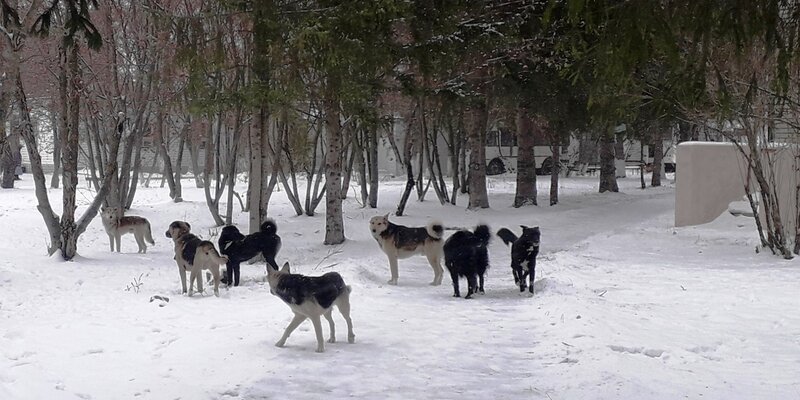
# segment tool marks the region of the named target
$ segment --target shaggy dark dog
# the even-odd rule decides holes
[[[532,295],[534,292],[534,284],[536,260],[539,251],[540,237],[540,231],[539,227],[534,227],[530,228],[526,226],[520,225],[523,231],[521,236],[517,237],[514,233],[505,228],[500,229],[497,234],[503,241],[506,245],[511,244],[511,266],[515,282],[520,288],[520,292],[524,291],[526,287],[526,282],[525,278],[529,276],[529,290]]]
[[[468,284],[468,292],[464,299],[470,299],[475,292],[484,293],[484,275],[489,266],[487,246],[492,236],[488,225],[478,225],[472,233],[467,230],[459,230],[448,238],[444,245],[445,264],[451,275],[454,291],[454,297],[460,297],[459,284],[459,276],[466,277]]]
[[[228,256],[226,283],[230,285],[238,286],[240,281],[240,263],[251,259],[261,254],[265,259],[274,269],[278,269],[275,258],[281,247],[281,238],[277,234],[277,226],[274,220],[268,219],[260,225],[260,231],[245,236],[234,226],[230,225],[223,228],[220,235],[218,242],[221,254]]]

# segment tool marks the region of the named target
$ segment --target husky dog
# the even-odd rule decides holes
[[[441,263],[443,242],[442,238],[444,229],[441,223],[432,221],[425,227],[410,227],[394,224],[388,220],[388,214],[381,216],[375,216],[370,219],[370,228],[372,235],[378,243],[382,251],[388,256],[391,276],[388,283],[394,285],[398,284],[398,259],[404,259],[416,254],[425,254],[434,272],[434,278],[430,285],[440,285],[443,277],[443,270]]]
[[[333,306],[336,305],[347,323],[348,331],[348,343],[354,343],[355,337],[350,316],[350,302],[349,297],[352,290],[350,286],[346,285],[340,274],[334,272],[330,272],[318,277],[311,277],[298,274],[292,274],[287,261],[279,271],[271,265],[267,264],[267,276],[271,294],[279,297],[294,312],[294,317],[285,330],[283,335],[275,345],[279,347],[284,347],[286,340],[295,329],[306,319],[311,319],[315,331],[317,342],[316,352],[324,352],[324,344],[320,316],[324,316],[329,323],[330,331],[329,343],[335,343],[335,328],[332,313]]]
[[[536,260],[539,251],[540,237],[540,230],[538,226],[531,228],[520,224],[523,231],[519,238],[512,232],[505,228],[500,229],[497,234],[503,241],[507,245],[511,243],[511,266],[515,282],[520,288],[520,292],[524,291],[526,287],[525,277],[529,276],[529,290],[532,295],[534,292],[534,284]]]
[[[268,219],[260,225],[260,231],[246,236],[241,233],[238,228],[232,225],[226,226],[222,229],[218,242],[220,252],[228,257],[226,284],[231,285],[238,286],[240,279],[240,263],[248,260],[260,254],[266,259],[267,263],[278,269],[275,258],[281,247],[281,238],[277,234],[277,226],[274,220]]]
[[[127,233],[133,233],[139,248],[138,253],[146,253],[147,249],[145,241],[154,245],[149,222],[145,218],[137,216],[124,216],[124,210],[120,207],[106,207],[101,210],[101,219],[110,242],[110,250],[114,252],[116,243],[116,252],[120,252],[121,236]]]
[[[484,293],[484,274],[489,267],[489,263],[487,247],[491,237],[491,231],[487,225],[478,225],[473,232],[466,230],[459,230],[449,237],[444,245],[445,264],[451,275],[454,291],[454,297],[460,297],[459,284],[459,276],[466,277],[468,284],[468,292],[464,299],[470,299],[475,292]]]
[[[220,275],[219,266],[228,262],[228,257],[219,255],[212,242],[202,240],[190,232],[190,224],[183,221],[174,221],[169,226],[165,236],[174,240],[175,260],[177,264],[182,284],[182,293],[187,293],[186,272],[190,272],[188,291],[188,296],[193,296],[193,282],[196,282],[198,292],[203,292],[202,269],[209,269],[214,277],[214,295],[219,297],[219,289]]]

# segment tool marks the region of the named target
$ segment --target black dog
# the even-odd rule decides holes
[[[478,225],[472,233],[467,230],[459,230],[448,238],[444,245],[445,263],[451,275],[454,291],[454,297],[460,297],[459,284],[459,276],[466,277],[468,284],[468,292],[464,299],[470,299],[475,292],[484,293],[484,275],[489,266],[487,246],[492,236],[488,225]]]
[[[240,279],[240,263],[248,260],[261,254],[273,268],[278,269],[275,258],[281,247],[281,238],[277,234],[277,226],[273,219],[268,219],[260,225],[260,231],[246,236],[242,234],[235,226],[230,225],[223,228],[218,241],[220,252],[228,257],[226,283],[230,286],[232,282],[234,286],[238,286]]]
[[[532,295],[534,292],[534,284],[536,260],[539,251],[540,237],[540,230],[538,226],[531,228],[521,225],[523,232],[519,238],[509,230],[505,228],[500,229],[497,234],[503,241],[507,245],[512,242],[511,253],[511,266],[515,282],[520,288],[520,292],[524,291],[526,287],[526,283],[525,278],[529,276],[529,290]]]

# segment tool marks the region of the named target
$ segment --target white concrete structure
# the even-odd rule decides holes
[[[677,146],[676,159],[678,167],[676,171],[675,227],[697,225],[711,222],[728,209],[729,203],[741,201],[745,193],[745,186],[748,181],[746,162],[734,143],[704,142],[685,142]],[[764,149],[762,155],[766,169],[772,172],[777,186],[780,211],[785,230],[785,236],[790,243],[794,238],[798,212],[795,200],[795,193],[800,177],[796,169],[800,148],[792,144],[772,144],[768,149]],[[749,177],[751,192],[758,191],[759,187],[756,181]],[[763,221],[764,215],[762,207],[758,212]],[[768,167],[767,157],[772,161],[772,168]]]

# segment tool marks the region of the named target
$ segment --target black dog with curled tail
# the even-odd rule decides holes
[[[534,294],[534,283],[536,263],[536,258],[539,252],[540,238],[541,233],[539,227],[528,227],[520,224],[523,231],[521,236],[517,237],[514,233],[505,228],[500,229],[497,234],[503,241],[506,245],[511,244],[511,266],[515,282],[520,288],[520,292],[525,291],[526,285],[525,277],[529,277],[529,293]]]

